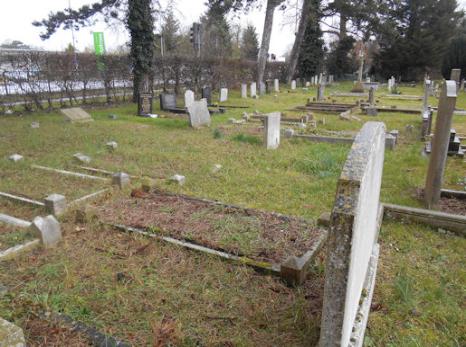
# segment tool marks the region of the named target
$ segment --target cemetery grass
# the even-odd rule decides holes
[[[0,316],[20,321],[27,317],[26,308],[30,305],[61,311],[133,342],[150,341],[167,327],[183,345],[193,345],[199,338],[207,345],[230,342],[238,345],[259,344],[266,340],[276,345],[303,345],[306,341],[316,341],[320,322],[318,290],[286,288],[278,279],[259,274],[248,268],[233,265],[208,257],[135,237],[127,239],[113,231],[103,231],[91,224],[77,228],[67,225],[64,246],[55,252],[37,251],[34,256],[2,264],[0,283],[7,283],[15,288],[10,295],[0,300]],[[86,124],[68,124],[59,113],[1,117],[0,122],[0,170],[5,191],[14,187],[16,192],[38,197],[60,185],[68,194],[90,192],[97,188],[88,180],[73,180],[72,184],[59,177],[53,182],[26,168],[32,163],[78,171],[72,155],[79,151],[92,157],[91,166],[155,178],[158,188],[250,207],[313,219],[332,208],[338,177],[350,146],[312,143],[300,139],[284,140],[277,151],[265,151],[256,124],[252,126],[225,125],[229,117],[241,118],[243,109],[229,109],[224,115],[215,115],[210,129],[191,130],[186,118],[146,119],[134,117],[135,105],[121,105],[114,108],[93,107],[90,112],[97,121]],[[439,233],[426,227],[385,222],[381,236],[382,254],[374,301],[382,306],[373,306],[366,343],[371,346],[463,345],[465,336],[464,297],[465,276],[460,256],[466,247],[465,239]],[[415,189],[423,186],[429,158],[422,156],[418,130],[411,133],[405,130],[406,124],[420,128],[419,116],[394,113],[380,113],[378,117],[359,116],[363,121],[376,120],[384,121],[388,130],[400,129],[400,142],[395,151],[387,151],[381,201],[421,207]],[[316,94],[314,88],[309,92],[282,93],[257,100],[241,100],[235,90],[226,104],[247,105],[262,112],[292,109]],[[314,113],[317,120],[326,119],[316,130],[308,128],[304,133],[357,132],[363,122],[339,120],[337,115]],[[445,187],[462,190],[465,171],[463,159],[448,158]],[[177,173],[185,175],[188,181],[181,187],[159,179]],[[5,211],[15,216],[30,216],[32,212],[10,203]],[[466,117],[454,116],[454,126],[458,133],[466,133]],[[420,107],[420,102],[381,99],[383,103]],[[8,156],[16,152],[25,156],[25,161],[19,165],[6,160]],[[117,272],[131,273],[130,283],[118,283],[115,278]],[[422,95],[421,88],[401,88],[402,93]],[[117,151],[109,152],[105,147],[105,142],[118,141]],[[350,84],[340,84],[331,91],[348,91]],[[463,93],[458,102],[457,108],[466,108],[466,97]],[[126,255],[151,242],[140,255]],[[216,174],[211,173],[212,165],[219,163],[223,168]],[[40,129],[30,129],[31,121],[40,121]],[[442,264],[431,258],[433,254],[446,259]],[[318,283],[322,270],[319,266],[314,273]],[[15,181],[14,173],[17,168],[23,172]],[[117,121],[107,118],[112,113],[119,115]],[[308,286],[320,288],[317,282],[309,281]],[[157,300],[148,300],[148,295],[155,295]],[[336,98],[339,102],[356,99]],[[150,314],[142,309],[146,304]],[[199,314],[207,308],[209,314]],[[304,114],[284,111],[288,114]]]

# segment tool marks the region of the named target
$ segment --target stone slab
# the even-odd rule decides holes
[[[82,108],[78,107],[74,107],[76,108],[71,108],[61,109],[61,113],[64,115],[66,120],[72,123],[78,123],[89,122],[93,121],[93,119],[90,114],[85,111]]]
[[[265,145],[267,149],[275,149],[279,147],[280,141],[280,124],[281,112],[274,112],[269,114],[265,115],[264,120],[265,134]]]
[[[186,90],[185,93],[184,97],[185,103],[185,107],[187,107],[191,106],[194,101],[195,101],[195,97],[194,92],[190,90]]]
[[[202,99],[199,101],[194,101],[190,107],[188,107],[190,126],[194,128],[198,128],[204,126],[210,126],[211,120],[210,114],[207,105],[206,99]]]
[[[50,215],[45,217],[36,217],[33,221],[30,227],[31,231],[38,235],[42,243],[45,248],[49,248],[54,246],[62,239],[62,234],[59,222],[55,218],[54,216]]]
[[[228,100],[228,89],[226,88],[221,88],[220,91],[219,102],[224,102]]]

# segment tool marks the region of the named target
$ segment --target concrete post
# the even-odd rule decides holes
[[[441,190],[448,149],[451,127],[453,113],[455,109],[457,96],[457,87],[455,81],[449,80],[442,85],[442,88],[438,108],[435,132],[432,141],[432,147],[424,192],[426,208],[431,209],[437,208],[440,197]]]

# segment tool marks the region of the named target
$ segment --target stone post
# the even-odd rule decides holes
[[[264,125],[265,131],[264,135],[265,145],[267,149],[274,149],[278,148],[280,141],[280,126],[281,112],[274,112],[269,114],[265,115],[264,120]]]
[[[48,196],[44,199],[44,201],[45,207],[47,212],[53,214],[54,216],[58,216],[62,214],[66,211],[67,205],[65,196],[58,194],[52,194]]]
[[[241,98],[247,98],[247,84],[243,83],[241,85]]]
[[[424,194],[425,198],[425,204],[427,208],[432,209],[437,208],[440,197],[441,190],[449,143],[451,129],[452,117],[456,106],[457,90],[456,82],[448,79],[442,86],[438,108],[435,132],[432,141],[432,147],[426,181]]]

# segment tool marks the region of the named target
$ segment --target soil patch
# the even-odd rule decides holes
[[[466,216],[466,200],[453,197],[441,197],[439,204],[439,210],[443,212],[448,213],[459,215]],[[424,195],[423,189],[417,189],[417,198],[423,201]]]
[[[111,201],[98,208],[98,214],[104,222],[122,224],[133,227],[140,228],[200,244],[212,248],[225,251],[232,254],[248,256],[256,260],[280,263],[290,256],[300,256],[312,247],[318,239],[321,231],[309,222],[299,218],[283,216],[274,213],[223,205],[159,191],[148,193],[133,191],[132,197],[124,197]]]

